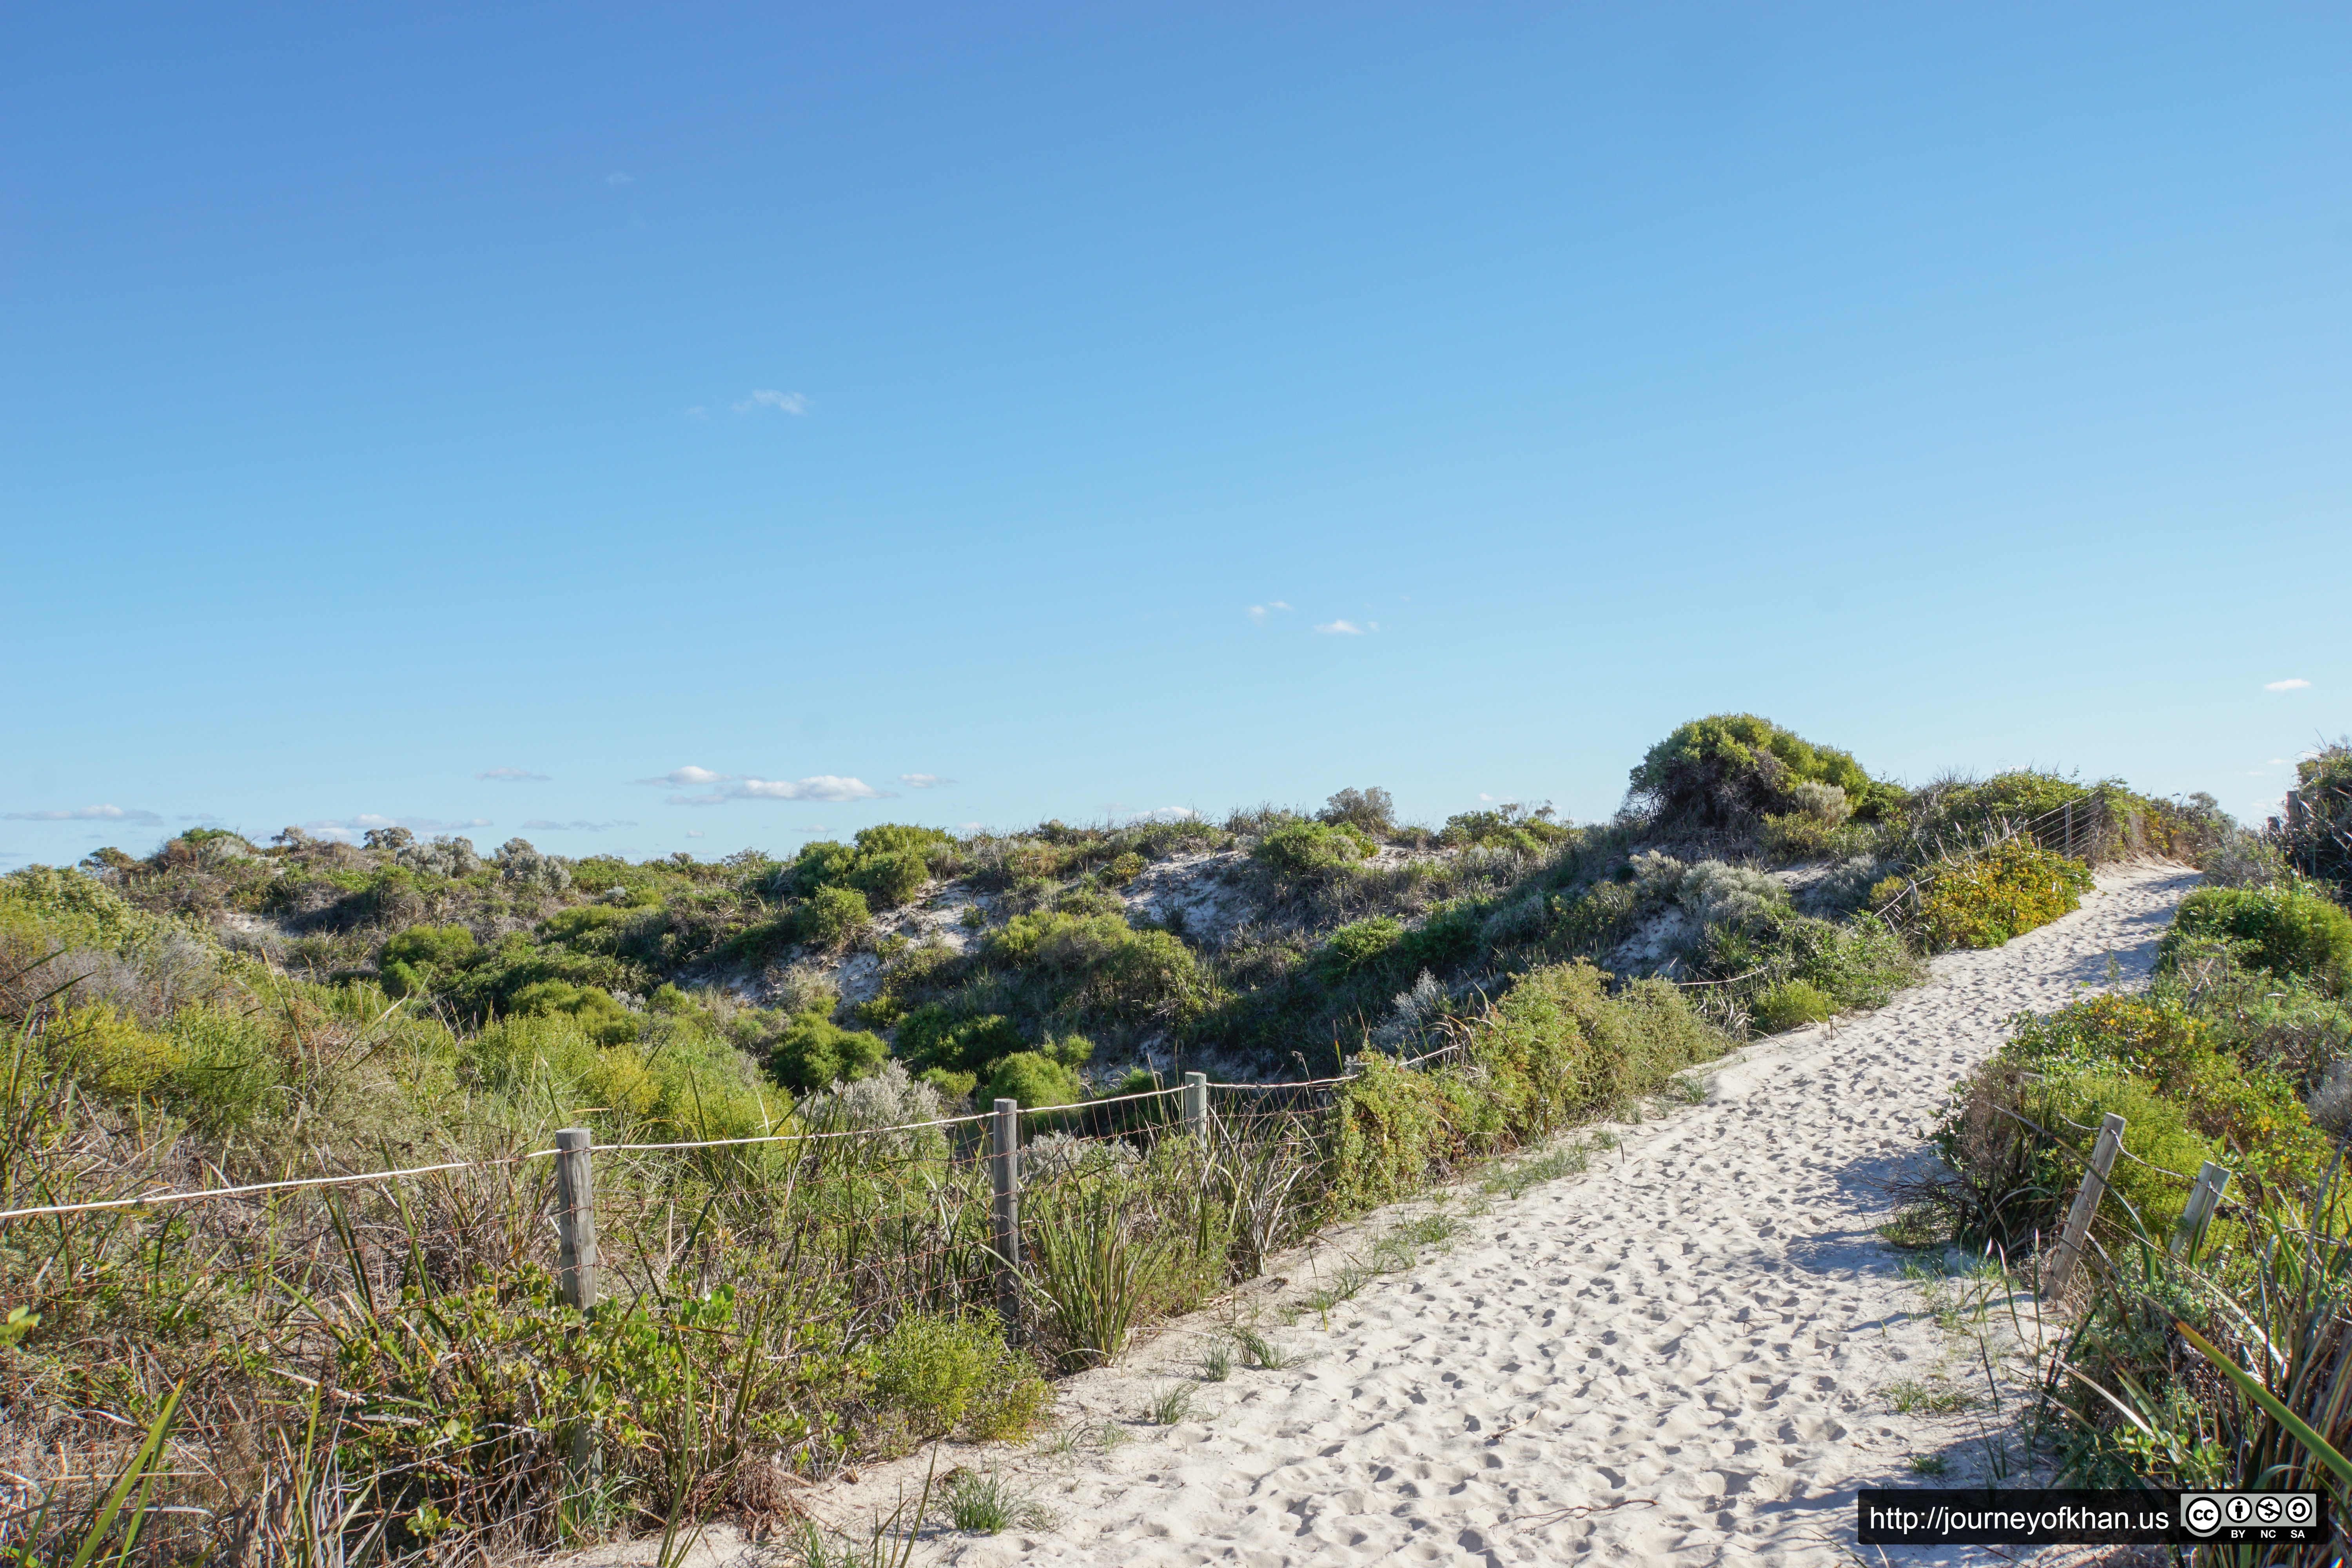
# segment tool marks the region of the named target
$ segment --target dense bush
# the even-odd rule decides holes
[[[1349,822],[1335,826],[1319,822],[1297,822],[1275,829],[1261,840],[1253,854],[1259,861],[1281,875],[1301,876],[1326,871],[1358,861],[1374,853],[1377,847],[1370,837]]]
[[[1317,819],[1328,826],[1349,826],[1374,839],[1386,838],[1395,828],[1393,800],[1387,790],[1375,786],[1365,789],[1343,788],[1329,797]]]
[[[1086,1088],[1074,1065],[1045,1051],[1019,1051],[991,1064],[982,1098],[990,1101],[1001,1098],[1016,1100],[1025,1109],[1072,1105],[1086,1099]]]
[[[1379,916],[1339,928],[1327,938],[1320,956],[1324,972],[1333,980],[1341,980],[1370,967],[1393,967],[1387,963],[1407,934],[1402,924],[1391,917]]]
[[[1555,810],[1549,805],[1529,808],[1510,801],[1493,808],[1460,814],[1449,817],[1437,837],[1440,844],[1454,847],[1508,848],[1528,856],[1538,856],[1559,846],[1575,842],[1577,831],[1554,820]]]
[[[2331,885],[2340,897],[2352,896],[2352,743],[2339,741],[2296,763],[2297,781],[2285,819],[2273,819],[2273,836],[2285,857],[2305,875]]]
[[[1869,818],[1900,800],[1900,791],[1872,780],[1846,752],[1814,745],[1767,720],[1747,714],[1725,714],[1687,722],[1653,747],[1630,775],[1632,799],[1664,821],[1715,827],[1733,827],[1754,822],[1769,812],[1786,812],[1795,804],[1798,786],[1809,783],[1836,785],[1855,814]]]
[[[825,1010],[814,1008],[796,1014],[770,1049],[768,1069],[777,1081],[803,1095],[824,1089],[845,1080],[864,1079],[880,1068],[889,1056],[889,1047],[879,1036],[866,1032],[847,1030],[835,1024]]]
[[[1638,981],[1612,996],[1604,974],[1588,963],[1577,963],[1533,970],[1472,1026],[1467,1063],[1413,1072],[1378,1056],[1360,1060],[1361,1076],[1341,1088],[1337,1109],[1332,1205],[1345,1213],[1405,1196],[1461,1161],[1516,1146],[1577,1120],[1607,1111],[1632,1097],[1658,1091],[1676,1072],[1718,1056],[1731,1042],[1692,1013],[1675,986],[1658,980]]]
[[[1760,1032],[1768,1034],[1783,1032],[1833,1016],[1837,1004],[1830,994],[1804,979],[1791,979],[1776,984],[1758,997],[1753,1009],[1754,1023]]]
[[[2004,841],[1971,858],[1938,862],[1925,879],[1915,918],[1931,950],[1995,947],[2079,908],[2081,895],[2094,886],[2091,873],[2082,862],[2042,848],[2020,837]]]
[[[800,941],[826,951],[839,951],[852,943],[866,931],[872,921],[865,893],[847,886],[827,885],[817,888],[801,907],[793,929]]]
[[[999,1326],[988,1319],[917,1314],[901,1319],[870,1352],[871,1385],[875,1398],[904,1426],[908,1444],[960,1434],[970,1442],[1017,1439],[1034,1425],[1052,1391],[1029,1362],[1005,1345]]]
[[[1212,1002],[1211,988],[1192,949],[1168,931],[1133,929],[1118,913],[1076,914],[1057,910],[1018,916],[989,937],[982,948],[988,961],[1044,984],[1050,999],[1045,1011],[1073,1023],[1129,1023],[1147,1018],[1182,1024]]]
[[[2159,946],[2159,962],[2175,963],[2185,945],[2204,938],[2224,941],[2240,962],[2281,976],[2300,976],[2340,995],[2352,981],[2352,917],[2336,903],[2315,894],[2287,888],[2200,888],[2188,895],[2178,909],[2174,924]]]

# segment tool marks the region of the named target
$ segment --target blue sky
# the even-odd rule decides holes
[[[0,754],[0,866],[152,844],[193,819],[247,829],[397,819],[576,854],[778,849],[885,819],[1003,826],[1387,788],[1423,820],[1509,796],[1605,816],[1643,748],[1686,717],[1759,710],[1894,777],[2038,763],[2263,810],[2297,752],[2352,727],[2341,586],[2352,563],[2352,12],[2325,7],[1194,5],[10,7],[0,18],[0,502],[12,742]]]

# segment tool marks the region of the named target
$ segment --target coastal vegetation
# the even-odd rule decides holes
[[[334,1475],[333,1512],[358,1557],[551,1544],[730,1510],[754,1522],[776,1514],[785,1476],[824,1475],[941,1436],[1013,1437],[1042,1419],[1055,1375],[1116,1358],[1134,1326],[1196,1306],[1311,1232],[1581,1122],[1629,1115],[1742,1040],[1883,1004],[1943,948],[1996,945],[2075,908],[2093,862],[2142,851],[2257,867],[2227,898],[2199,904],[2126,1051],[2105,1016],[2020,1034],[2017,1081],[2078,1119],[2139,1094],[2182,1108],[2148,1147],[2171,1159],[2261,1136],[2283,1184],[2314,1170],[2304,1101],[2338,1080],[2314,1011],[2342,990],[2342,915],[2292,843],[2246,836],[2212,807],[2033,773],[1900,787],[1760,718],[1730,714],[1683,725],[1633,769],[1625,810],[1592,825],[1513,802],[1415,826],[1376,787],[1342,788],[1320,807],[962,836],[893,824],[793,852],[632,862],[378,829],[358,843],[194,828],[140,858],[120,850],[0,878],[0,1005],[13,1052],[0,1102],[0,1208],[34,1213],[0,1224],[1,1384],[19,1474],[79,1454],[81,1477],[131,1474],[146,1432],[166,1432],[187,1550],[226,1550],[273,1529],[290,1476]],[[553,1132],[593,1130],[606,1300],[591,1314],[563,1302],[546,1237]],[[1022,1332],[1004,1331],[978,1110],[1003,1098],[1026,1107]],[[103,1491],[62,1484],[43,1539],[128,1542]],[[152,1207],[128,1196],[394,1170],[412,1176]],[[1196,1066],[1234,1083],[1204,1128],[1157,1092]],[[2257,1023],[2214,1024],[2219,995]]]

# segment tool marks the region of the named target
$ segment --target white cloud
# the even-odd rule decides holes
[[[1347,619],[1339,619],[1334,621],[1315,626],[1314,630],[1319,634],[1356,636],[1365,635],[1367,628],[1357,625]],[[1377,629],[1376,624],[1371,629]]]
[[[706,835],[698,830],[688,830],[684,836],[688,838],[701,838]]]
[[[745,400],[735,403],[732,406],[737,413],[748,413],[761,407],[772,407],[790,416],[805,416],[810,402],[803,394],[772,389],[754,389]]]
[[[550,776],[518,768],[502,767],[478,773],[478,780],[502,782],[549,782]]]
[[[615,188],[635,183],[635,177],[627,173],[616,171],[607,175],[604,182],[610,187]]]
[[[636,784],[674,787],[704,786],[732,782],[739,776],[719,773],[694,765],[686,765],[665,774],[632,781]]]
[[[619,827],[634,827],[639,825],[632,821],[615,820],[600,822],[583,820],[574,820],[567,822],[533,818],[521,822],[520,826],[525,829],[597,832]]]
[[[146,825],[161,823],[163,819],[158,813],[142,809],[126,809],[110,804],[89,805],[75,808],[0,814],[5,820],[47,821],[98,820]]]
[[[701,421],[708,422],[709,416],[705,408],[701,405],[694,405],[685,409],[685,416]]]
[[[1269,603],[1268,608],[1279,611],[1289,611],[1294,607],[1286,602],[1276,600]]]
[[[901,783],[912,789],[928,789],[952,785],[959,781],[929,773],[903,773],[898,776]]]
[[[2263,689],[2267,691],[2279,692],[2307,689],[2312,685],[2309,680],[2297,677],[2265,683]]]
[[[833,775],[816,775],[794,781],[768,781],[746,777],[732,793],[735,798],[756,799],[812,800],[840,802],[862,799],[896,798],[856,778]]]
[[[701,769],[680,769],[677,774],[700,773],[700,778],[677,777],[677,783],[711,785],[708,794],[668,795],[667,804],[699,806],[719,805],[736,800],[843,801],[897,798],[894,793],[880,790],[853,776],[817,775],[792,781],[772,781],[746,776],[711,774]]]
[[[175,820],[184,823],[204,824],[216,824],[225,820],[213,814],[180,815]]]
[[[1168,822],[1193,819],[1199,817],[1199,813],[1192,808],[1177,806],[1159,808],[1135,815],[1128,819],[1130,823],[1150,822]]]
[[[1477,798],[1483,802],[1494,802],[1498,797],[1485,792],[1478,792]]]
[[[1288,612],[1293,607],[1286,602],[1276,600],[1265,604],[1247,606],[1245,613],[1256,623],[1263,624],[1270,612]]]

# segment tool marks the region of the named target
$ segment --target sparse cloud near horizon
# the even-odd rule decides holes
[[[1128,819],[1131,823],[1152,822],[1168,822],[1196,819],[1201,815],[1192,807],[1168,806],[1136,814]]]
[[[698,788],[708,792],[700,795],[671,795],[666,804],[696,806],[718,805],[739,800],[772,800],[844,802],[856,800],[897,798],[896,793],[880,790],[854,776],[815,775],[790,781],[767,780],[747,775],[724,774],[689,764],[660,776],[633,781],[644,784],[667,785],[677,789]]]
[[[2291,678],[2265,683],[2263,689],[2267,691],[2279,692],[2308,689],[2312,683],[2307,679],[2297,678]]]
[[[1380,629],[1378,622],[1368,622],[1361,626],[1344,618],[1314,626],[1316,633],[1326,635],[1363,636]]]
[[[749,413],[762,407],[773,408],[790,416],[800,416],[806,415],[810,401],[803,394],[774,389],[753,389],[747,397],[732,405],[736,413]]]
[[[639,825],[633,821],[616,820],[600,822],[582,820],[564,821],[533,818],[521,822],[520,826],[527,830],[555,830],[596,832],[617,828],[634,827]]]
[[[903,784],[913,789],[928,789],[951,786],[959,781],[930,773],[902,773],[898,777]]]
[[[1263,604],[1247,606],[1245,613],[1256,623],[1263,624],[1271,612],[1288,612],[1294,607],[1286,602],[1276,600]]]
[[[87,805],[82,807],[0,814],[0,819],[25,821],[105,821],[145,825],[161,824],[164,819],[158,814],[150,810],[132,808],[128,809],[109,804]]]
[[[550,782],[550,775],[543,774],[512,767],[502,767],[478,773],[476,776],[478,780],[498,782]]]

